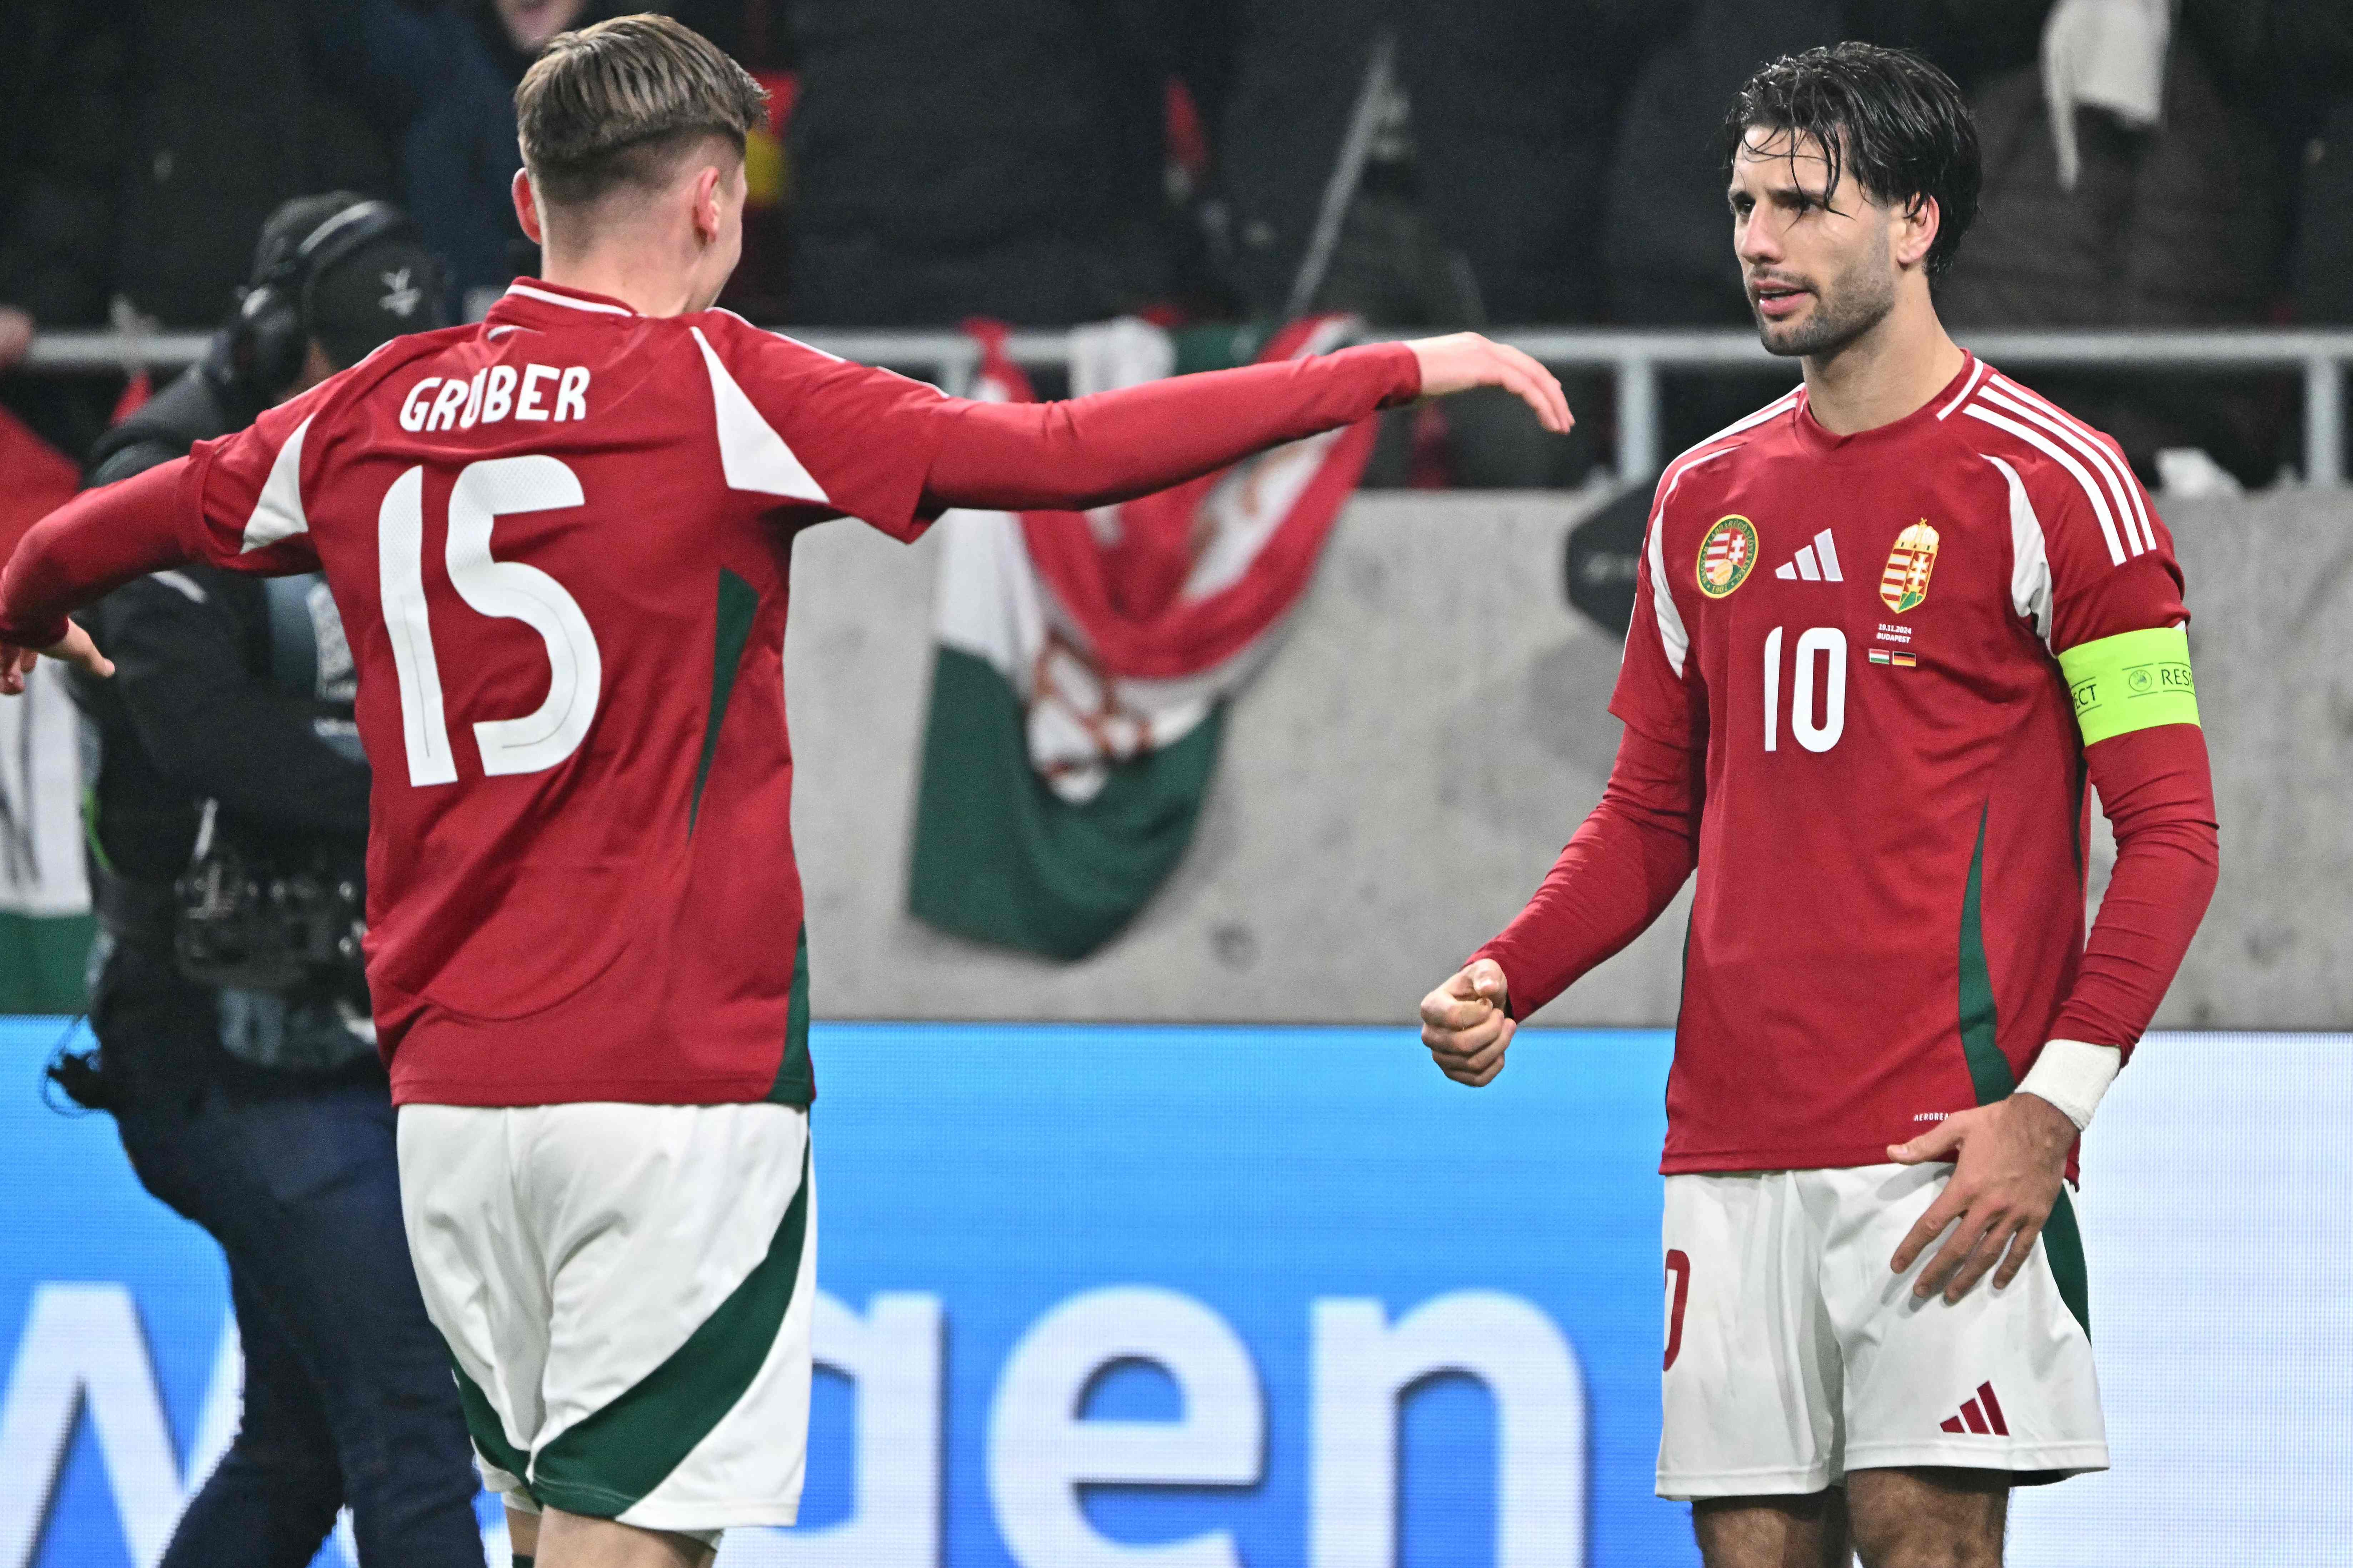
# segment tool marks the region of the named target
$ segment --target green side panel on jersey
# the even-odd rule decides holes
[[[937,929],[971,939],[1066,960],[1085,957],[1113,939],[1137,914],[1177,864],[1190,842],[1219,751],[1224,710],[1220,703],[1187,735],[1113,768],[1101,792],[1082,804],[1058,795],[1029,764],[1024,703],[1012,685],[987,658],[943,646],[937,651],[923,757],[909,889],[909,911]]]
[[[2103,638],[2061,652],[2059,658],[2085,746],[2142,729],[2177,723],[2200,724],[2185,627],[2134,631]]]
[[[2063,1300],[2089,1339],[2090,1335],[2087,1267],[2081,1235],[2069,1194],[2063,1182],[2053,1207],[2040,1236]]]
[[[723,567],[719,574],[712,687],[709,714],[694,785],[690,817],[690,835],[699,816],[700,803],[713,760],[744,650],[758,611],[759,594],[747,581]]]
[[[808,1038],[810,1015],[808,951],[805,921],[797,938],[796,957],[788,1006],[786,1038],[777,1074],[767,1100],[806,1110],[813,1101],[816,1093]]]
[[[1980,826],[1967,879],[1959,936],[1959,1031],[1978,1103],[1985,1106],[2008,1097],[2015,1088],[2015,1077],[1998,1043],[1998,1010],[1984,943],[1982,919],[1982,876],[1989,806],[1981,809]]]
[[[807,1237],[810,1163],[806,1142],[801,1180],[763,1259],[670,1356],[631,1388],[542,1447],[536,1457],[533,1494],[544,1504],[588,1517],[614,1518],[652,1492],[736,1405],[768,1359],[793,1299]]]
[[[68,1015],[82,1013],[87,1006],[87,963],[96,928],[91,915],[34,916],[14,911],[0,911],[0,1013]]]
[[[462,1411],[471,1441],[484,1460],[520,1481],[535,1502],[540,1500],[529,1479],[529,1458],[508,1441],[500,1417],[481,1388],[465,1372],[453,1355],[449,1360],[459,1394]]]

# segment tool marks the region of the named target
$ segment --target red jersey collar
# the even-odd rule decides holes
[[[533,278],[517,278],[487,314],[486,323],[545,324],[560,321],[575,324],[590,319],[637,321],[638,313],[617,299]]]
[[[1822,457],[1875,449],[1885,444],[1899,444],[1944,421],[1983,379],[1984,366],[1973,353],[1964,351],[1964,365],[1947,385],[1914,412],[1892,423],[1848,435],[1836,435],[1820,425],[1810,413],[1810,400],[1801,385],[1791,426],[1799,440],[1809,453]]]

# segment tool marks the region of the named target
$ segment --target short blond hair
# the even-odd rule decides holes
[[[586,205],[626,184],[656,189],[670,176],[681,155],[706,138],[728,141],[740,149],[746,132],[765,121],[767,94],[748,72],[702,36],[664,16],[646,14],[617,17],[554,37],[524,76],[514,95],[522,155],[543,201],[565,208]]]

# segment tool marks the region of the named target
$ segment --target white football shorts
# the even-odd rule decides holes
[[[523,1512],[547,1507],[712,1542],[728,1526],[794,1523],[803,1486],[810,1384],[817,1226],[806,1111],[767,1102],[702,1106],[579,1103],[510,1109],[407,1105],[398,1114],[398,1153],[406,1233],[428,1315],[448,1343],[484,1481]]]
[[[1667,1176],[1664,1217],[1666,1336],[1657,1493],[1673,1500],[1815,1493],[1857,1468],[1947,1467],[2010,1470],[2026,1485],[2108,1468],[2109,1458],[2085,1315],[2081,1245],[2066,1193],[2016,1280],[1996,1291],[1989,1274],[1956,1304],[1914,1299],[1911,1287],[1936,1253],[1934,1246],[1903,1276],[1889,1262],[1913,1224],[1943,1189],[1952,1166],[1885,1164],[1853,1168]]]

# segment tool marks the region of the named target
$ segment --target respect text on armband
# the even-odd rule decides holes
[[[2059,656],[2076,720],[2086,745],[2138,730],[2173,723],[2199,724],[2195,682],[2183,630],[2175,627],[2122,634],[2071,649]]]

